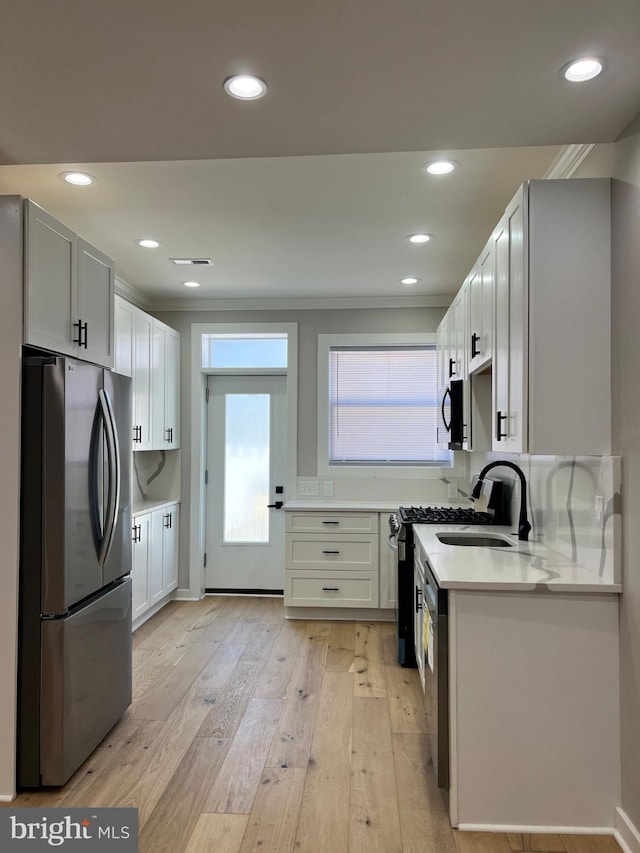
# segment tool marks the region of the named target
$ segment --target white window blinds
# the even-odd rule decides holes
[[[450,464],[450,453],[436,448],[436,347],[336,347],[330,349],[329,384],[329,460],[330,464],[368,464],[413,465]]]

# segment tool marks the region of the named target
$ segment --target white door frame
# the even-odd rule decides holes
[[[191,328],[191,384],[190,395],[191,423],[189,447],[185,447],[184,432],[182,442],[183,453],[190,457],[189,531],[190,548],[189,587],[178,590],[177,597],[183,599],[199,599],[204,596],[205,584],[204,556],[205,539],[206,498],[204,472],[206,467],[207,431],[205,396],[208,375],[217,374],[235,375],[286,374],[287,448],[285,499],[295,497],[297,467],[298,323],[192,323]],[[202,334],[228,334],[229,333],[254,334],[279,333],[287,335],[288,367],[284,370],[271,369],[221,370],[206,369],[202,367]]]

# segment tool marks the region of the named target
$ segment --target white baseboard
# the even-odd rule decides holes
[[[577,835],[581,834],[598,835],[614,835],[614,827],[558,826],[522,825],[505,825],[461,823],[456,828],[461,831],[487,832],[494,833],[516,833],[539,834],[556,834],[561,835],[566,834]]]
[[[286,606],[284,610],[286,619],[297,619],[309,621],[315,620],[348,621],[370,622],[374,621],[383,622],[394,622],[394,610],[367,608],[343,608]]]
[[[10,795],[8,794],[0,794],[0,802],[6,803],[10,803],[11,802],[15,799],[16,795],[15,793]]]
[[[640,832],[621,807],[616,808],[616,825],[614,833],[614,837],[619,845],[625,853],[640,853]]]
[[[173,594],[172,600],[183,601],[197,601],[201,600],[205,596],[200,595],[195,597],[193,593],[188,587],[183,589],[176,589]]]

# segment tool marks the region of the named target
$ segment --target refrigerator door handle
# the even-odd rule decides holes
[[[109,476],[108,486],[107,509],[105,520],[104,530],[99,557],[99,562],[102,566],[107,559],[111,549],[118,513],[120,494],[120,483],[121,479],[119,445],[116,425],[112,405],[107,391],[102,388],[99,392],[99,404],[103,418],[106,438]]]

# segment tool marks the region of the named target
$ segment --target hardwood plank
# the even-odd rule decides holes
[[[252,660],[265,662],[269,656],[281,629],[280,625],[273,622],[258,622],[253,632],[252,632],[250,641],[247,645],[243,656],[243,660]]]
[[[447,805],[443,793],[437,786],[437,782],[430,760],[430,748],[427,736],[421,733],[393,733],[392,737],[393,759],[398,797],[403,853],[456,853],[454,834],[449,821]]]
[[[111,805],[137,807],[139,811],[139,824],[141,830],[190,746],[210,708],[207,700],[197,696],[195,689],[191,689],[162,726],[153,746],[136,765],[126,782],[113,797]]]
[[[326,666],[327,671],[348,672],[354,663],[355,657],[355,624],[351,622],[337,622],[332,624],[330,631],[327,653]]]
[[[470,832],[464,832],[454,831],[455,842],[457,847],[458,853],[509,853],[510,847],[506,834],[500,833]]]
[[[387,692],[382,650],[382,645],[379,625],[375,623],[356,623],[355,660],[354,664],[355,674],[355,696],[363,698],[386,698]]]
[[[399,733],[426,733],[426,722],[423,695],[417,669],[413,669],[393,666],[385,666],[385,670],[391,727],[392,732]]]
[[[297,646],[292,643],[293,638],[299,640],[299,636],[295,637],[281,628],[277,638],[266,661],[254,693],[254,697],[283,699],[298,662]]]
[[[277,700],[259,699],[252,699],[234,737],[226,757],[208,797],[203,812],[247,814],[251,811],[253,803],[283,703]]]
[[[195,828],[210,790],[219,772],[230,745],[229,739],[211,738],[195,738],[191,744],[163,792],[145,825],[140,837],[140,853],[173,853],[184,850]]]
[[[146,663],[138,667],[135,672],[135,677],[132,689],[132,714],[133,716],[141,700],[152,692],[156,685],[169,675],[173,670],[173,666],[150,663]]]
[[[306,656],[297,659],[296,667],[289,683],[285,697],[281,714],[266,763],[269,768],[275,766],[283,768],[292,767],[307,769],[324,671],[324,662],[326,654],[326,644],[316,642],[311,645]]]
[[[140,648],[145,640],[151,637],[161,625],[168,621],[172,621],[178,611],[188,602],[183,602],[171,601],[157,613],[134,631],[132,637],[133,646],[134,650]],[[153,646],[148,647],[153,649]]]
[[[511,849],[514,853],[518,853],[524,850],[522,833],[507,833],[507,839],[509,843]]]
[[[273,621],[281,623],[285,622],[284,615],[284,596],[279,596],[277,597],[269,598],[263,600],[264,606],[264,611],[261,617],[261,621]]]
[[[394,621],[387,623],[381,623],[381,637],[383,652],[383,659],[385,666],[392,666],[401,667],[397,660],[398,652],[398,643]]]
[[[296,850],[308,853],[348,853],[349,823],[350,751],[353,715],[353,674],[325,672],[322,685],[296,837]]]
[[[568,853],[620,853],[620,848],[614,838],[609,835],[563,835],[562,839]]]
[[[552,834],[526,833],[522,835],[523,848],[520,848],[524,851],[536,851],[536,853],[566,853],[567,849],[563,841],[563,836],[556,834]]]
[[[156,686],[151,692],[132,708],[131,713],[135,718],[153,720],[167,720],[194,683],[209,662],[215,652],[206,644],[196,644],[186,653],[178,666],[174,667]]]
[[[195,624],[190,627],[178,638],[170,637],[165,644],[155,651],[152,658],[152,662],[169,664],[174,666],[181,662],[189,651],[196,645],[210,645],[212,654],[224,641],[226,636],[235,624],[234,620],[226,617],[217,616],[216,611],[211,611]]]
[[[216,650],[203,670],[195,681],[195,687],[202,691],[220,690],[226,686],[245,649],[243,645],[234,645],[223,643]]]
[[[349,853],[402,853],[398,802],[387,700],[383,698],[354,698],[349,823]]]
[[[254,853],[261,850],[271,853],[290,853],[294,848],[295,838],[306,773],[302,768],[276,768],[272,767],[265,770],[260,781],[241,848],[241,853]]]
[[[211,691],[207,699],[209,703],[209,712],[198,733],[201,737],[233,737],[245,712],[255,688],[262,666],[261,661],[240,661],[233,670],[226,686],[219,691]]]
[[[239,853],[248,819],[247,815],[215,814],[201,814],[197,824],[186,848],[184,853]]]

